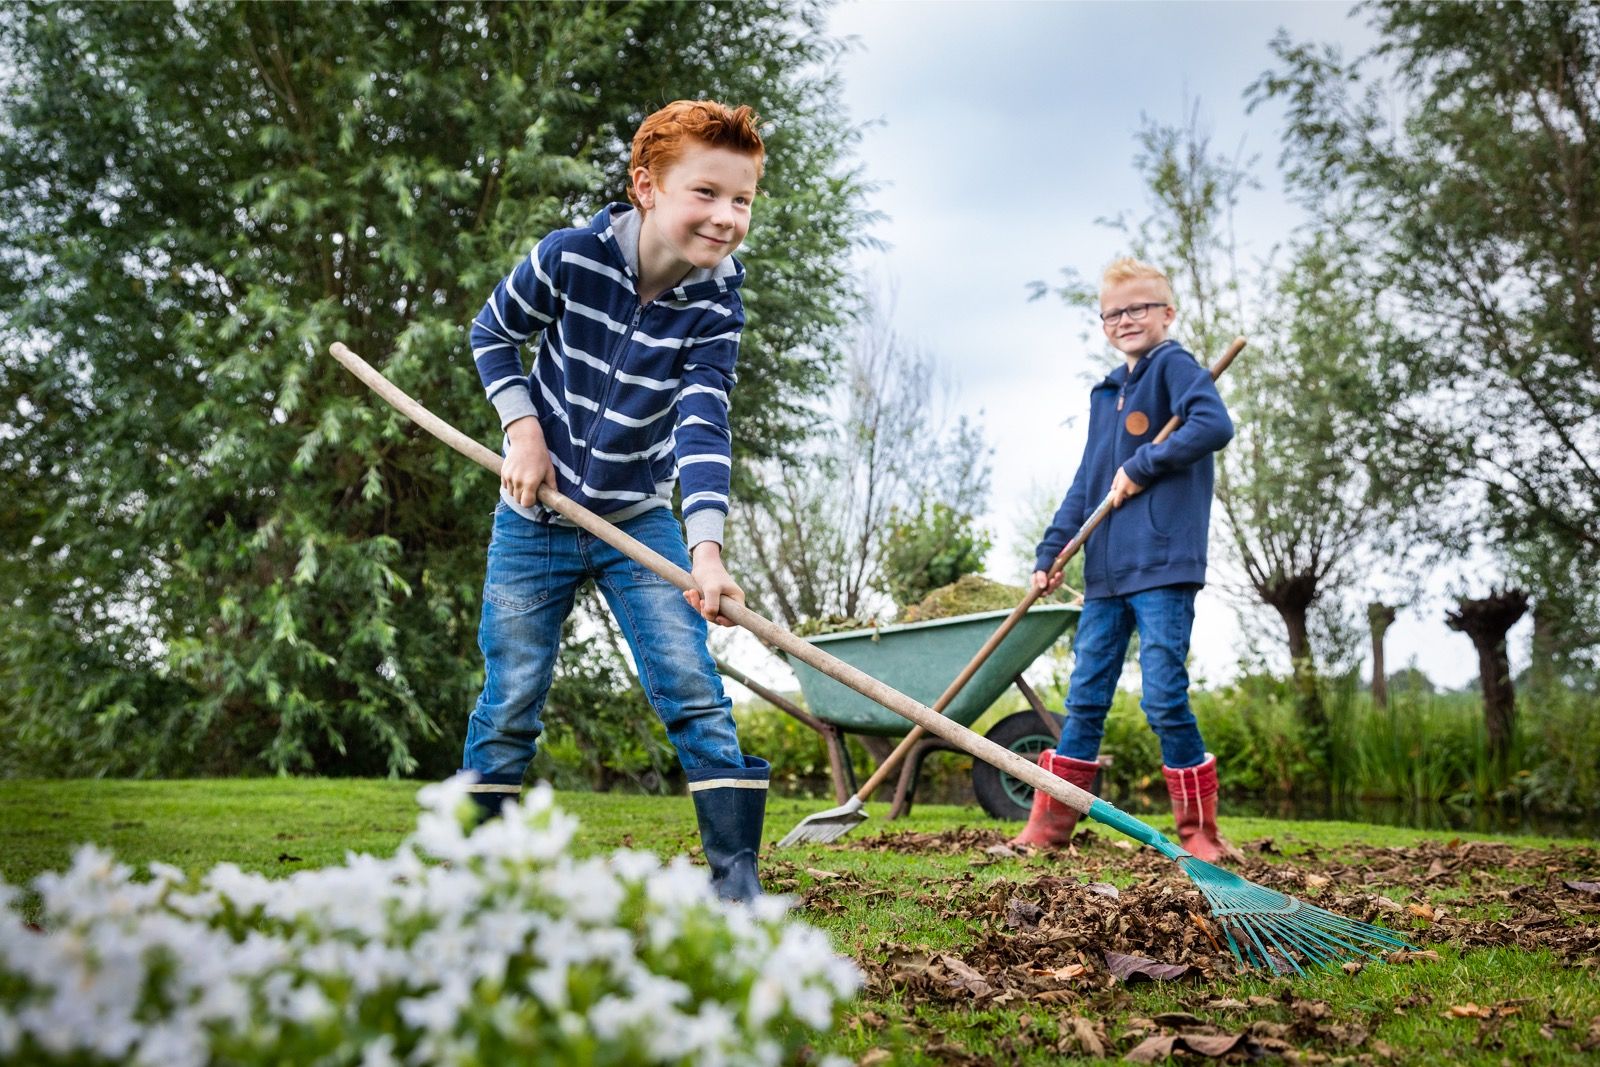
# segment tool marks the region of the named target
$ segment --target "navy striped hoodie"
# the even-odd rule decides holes
[[[670,504],[674,485],[681,476],[687,544],[721,540],[728,508],[731,467],[729,400],[744,317],[738,290],[744,279],[743,268],[731,255],[711,270],[695,269],[677,286],[642,307],[637,294],[639,234],[642,216],[627,204],[609,204],[585,227],[553,231],[498,285],[471,327],[471,345],[479,376],[505,427],[520,417],[538,417],[562,493],[615,522]],[[525,510],[502,489],[502,500],[534,521],[566,523],[543,506]],[[518,350],[537,333],[539,339],[531,373],[525,372]]]
[[[1091,390],[1088,438],[1080,467],[1069,490],[1036,551],[1036,569],[1044,571],[1109,492],[1118,467],[1145,489],[1111,511],[1085,544],[1085,598],[1123,596],[1163,586],[1205,584],[1208,531],[1213,489],[1213,454],[1232,439],[1234,426],[1209,374],[1182,345],[1168,339],[1144,355],[1129,371],[1124,361]],[[1153,440],[1174,414],[1182,417],[1182,425],[1159,446]]]

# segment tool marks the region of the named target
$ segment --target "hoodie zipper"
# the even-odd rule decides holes
[[[589,425],[588,445],[584,451],[583,462],[578,472],[578,490],[583,493],[587,473],[597,441],[616,376],[625,357],[628,346],[642,318],[645,306],[641,304],[636,306],[623,337],[614,350],[614,359],[608,361],[607,377],[596,413]]]

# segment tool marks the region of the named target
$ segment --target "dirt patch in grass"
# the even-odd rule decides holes
[[[972,1054],[932,1033],[916,1036],[920,1010],[1020,1009],[1016,1030],[996,1042],[1011,1054],[1042,1051],[1163,1063],[1168,1055],[1234,1061],[1277,1055],[1301,1062],[1385,1062],[1405,1055],[1373,1036],[1384,1023],[1412,1011],[1476,1026],[1476,1044],[1491,1049],[1501,1028],[1537,1019],[1541,1037],[1577,1054],[1600,1051],[1600,1018],[1561,1018],[1552,1007],[1522,1000],[1436,1002],[1426,982],[1395,1002],[1341,1009],[1303,993],[1303,983],[1266,981],[1236,964],[1200,893],[1173,861],[1100,833],[1081,833],[1067,852],[1045,853],[1009,846],[1000,830],[965,829],[941,833],[896,832],[848,844],[851,850],[966,857],[966,872],[912,887],[876,885],[849,874],[777,865],[767,882],[774,891],[801,891],[801,913],[837,914],[867,898],[908,897],[971,935],[958,950],[884,941],[857,960],[869,979],[868,997],[905,1006],[909,1030],[932,1060],[953,1063],[1007,1062],[1004,1054]],[[1426,842],[1410,848],[1352,848],[1300,851],[1287,861],[1270,838],[1242,844],[1247,859],[1237,872],[1259,884],[1351,918],[1391,926],[1421,950],[1394,954],[1387,962],[1400,966],[1438,961],[1437,948],[1546,950],[1558,965],[1600,976],[1600,852],[1594,849],[1535,849],[1483,842]],[[1134,984],[1162,982],[1182,1009],[1141,1015]],[[1024,875],[995,878],[979,875],[983,867],[1022,859]],[[1358,960],[1345,965],[1352,975],[1368,965]]]

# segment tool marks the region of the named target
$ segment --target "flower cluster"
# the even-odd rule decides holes
[[[576,822],[556,808],[548,786],[533,790],[494,821],[467,833],[465,784],[456,780],[423,788],[417,830],[389,860],[351,854],[343,864],[275,880],[221,864],[195,882],[173,867],[153,863],[146,881],[92,845],[78,851],[69,870],[37,878],[45,930],[24,923],[16,889],[0,884],[0,1063],[117,1063],[160,1065],[303,1063],[360,1065],[520,1063],[755,1065],[793,1062],[807,1037],[828,1027],[859,985],[860,974],[814,929],[785,917],[781,898],[728,907],[714,900],[705,872],[680,857],[664,865],[652,854],[628,851],[579,861],[568,853]]]

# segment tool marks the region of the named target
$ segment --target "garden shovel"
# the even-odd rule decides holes
[[[778,842],[781,847],[804,843],[824,843],[836,840],[868,818],[864,808],[865,802],[900,764],[926,732],[920,725],[913,728],[854,795],[842,805],[806,817]],[[1031,607],[1044,594],[1030,583],[1028,592],[933,705],[932,711],[941,715]],[[1053,561],[1047,574],[1053,579],[1079,551],[1090,535],[1112,509],[1112,497],[1109,493]],[[1247,343],[1241,337],[1234,340],[1209,371],[1212,381],[1218,379]],[[1153,440],[1154,445],[1165,441],[1182,422],[1175,414]]]
[[[1390,931],[1343,917],[1257,885],[1229,871],[1200,860],[1145,823],[970,730],[796,636],[737,601],[724,598],[720,614],[786,652],[967,752],[1088,816],[1174,859],[1205,895],[1240,964],[1303,973],[1302,964],[1331,965],[1350,957],[1381,958],[1380,952],[1410,946]],[[434,416],[344,345],[337,342],[330,347],[331,355],[393,406],[449,446],[498,475],[502,457]],[[688,572],[549,486],[539,487],[539,502],[684,591],[697,588]]]

